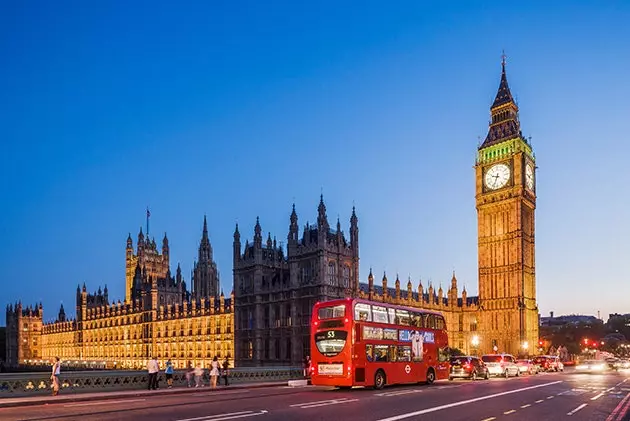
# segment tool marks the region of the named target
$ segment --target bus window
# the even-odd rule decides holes
[[[412,321],[411,325],[419,328],[423,328],[426,326],[424,326],[422,314],[418,313],[412,313]]]
[[[397,360],[397,356],[398,352],[397,347],[396,345],[390,345],[388,351],[388,361],[392,362],[396,362]]]
[[[430,329],[436,329],[436,324],[435,315],[431,314],[428,314],[426,318],[426,327]]]
[[[404,361],[408,362],[411,361],[411,347],[409,346],[398,346],[398,356],[397,360],[400,361]]]
[[[388,308],[389,322],[391,324],[398,324],[396,323],[396,319],[395,310],[392,308]]]
[[[444,362],[449,360],[450,356],[447,348],[439,348],[438,351],[438,361],[440,362]]]
[[[388,360],[388,350],[389,346],[387,345],[374,345],[374,361],[379,362],[387,362]]]
[[[341,304],[343,305],[339,305],[331,307],[321,307],[318,311],[318,318],[321,320],[337,318],[343,318],[345,315],[345,305]]]
[[[446,329],[444,318],[441,316],[435,316],[436,320],[436,328],[442,330]]]
[[[358,321],[372,321],[370,304],[358,303],[355,306],[355,320]]]
[[[410,325],[410,316],[408,311],[404,310],[396,310],[396,315],[398,323],[397,324],[408,326]]]
[[[387,309],[384,307],[376,306],[372,306],[372,309],[373,321],[379,323],[383,323],[387,324],[388,322],[388,316]]]
[[[367,361],[372,362],[373,360],[373,345],[370,344],[366,344],[366,357]]]

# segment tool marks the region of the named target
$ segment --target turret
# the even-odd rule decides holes
[[[140,227],[140,230],[138,236],[138,248],[137,253],[139,257],[142,253],[143,255],[143,250],[145,243],[145,238],[142,229],[142,227]]]
[[[234,233],[233,248],[233,256],[234,268],[236,268],[238,262],[240,261],[241,257],[241,250],[240,233],[239,231],[238,224],[237,222]]]
[[[258,249],[262,249],[262,231],[261,226],[259,221],[259,217],[257,217],[255,226],[254,231],[254,247]]]
[[[370,271],[368,277],[368,288],[370,296],[374,293],[374,279],[372,271],[372,268],[370,268]]]
[[[400,281],[397,273],[397,277],[395,283],[395,297],[398,301],[401,297],[400,284]]]
[[[320,202],[318,206],[318,215],[317,222],[318,226],[318,230],[321,240],[322,238],[325,242],[326,236],[330,229],[326,213],[326,207],[323,200],[323,193],[320,197]]]
[[[353,205],[352,211],[352,215],[350,219],[350,245],[354,252],[355,256],[358,256],[359,248],[359,238],[358,219],[355,212],[355,208]]]
[[[295,204],[293,204],[290,218],[290,222],[289,231],[287,239],[288,241],[288,245],[289,255],[294,255],[297,249],[298,239],[298,219],[295,208]]]
[[[266,242],[267,249],[272,249],[273,244],[270,232],[268,233],[267,244]]]
[[[408,279],[407,288],[407,296],[408,300],[411,300],[413,293],[413,289],[412,284],[410,276]]]
[[[60,322],[65,322],[66,320],[66,316],[63,304],[61,304],[60,307],[59,314],[58,312],[58,317],[57,321]]]
[[[167,263],[169,259],[170,248],[169,250],[169,241],[167,237],[167,233],[165,231],[162,243],[162,253]]]
[[[384,274],[382,280],[383,297],[387,297],[388,295],[388,290],[386,273],[384,271]]]

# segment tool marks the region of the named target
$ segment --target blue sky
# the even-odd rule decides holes
[[[210,236],[226,294],[231,290],[232,233],[238,220],[243,238],[251,238],[257,215],[265,231],[286,242],[291,206],[295,200],[300,225],[315,221],[319,194],[323,192],[332,225],[338,214],[347,233],[353,203],[359,216],[361,279],[365,281],[371,266],[380,278],[385,269],[389,277],[447,286],[453,269],[470,294],[477,294],[477,255],[473,165],[478,138],[486,136],[490,105],[499,83],[501,50],[507,51],[509,84],[519,103],[523,134],[531,136],[538,163],[536,254],[538,297],[541,314],[628,312],[630,253],[628,142],[630,51],[630,4],[626,2],[407,2],[190,2],[3,2],[0,18],[0,137],[3,147],[0,159],[2,303],[43,301],[46,320],[54,318],[62,301],[73,314],[75,285],[86,282],[90,292],[107,283],[112,298],[124,298],[124,244],[129,231],[135,239],[150,206],[151,232],[158,241],[168,231],[173,269],[180,261],[187,280],[197,251],[204,213],[208,216]]]

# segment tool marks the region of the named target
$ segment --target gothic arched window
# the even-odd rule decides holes
[[[335,279],[336,281],[336,267],[334,262],[330,262],[328,266],[328,284],[330,285],[334,285],[336,284]]]

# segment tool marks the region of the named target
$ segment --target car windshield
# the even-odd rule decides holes
[[[450,362],[452,365],[461,364],[465,364],[469,362],[469,359],[466,357],[454,357],[452,358],[451,358]]]
[[[495,362],[497,363],[502,361],[502,356],[498,355],[486,355],[482,356],[482,361],[487,362],[485,363],[489,362],[493,363]]]

